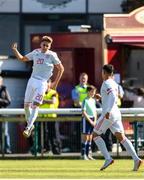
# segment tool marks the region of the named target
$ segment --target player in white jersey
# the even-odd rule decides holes
[[[104,170],[105,169],[114,162],[107,149],[104,141],[101,137],[101,134],[104,134],[108,128],[109,128],[119,141],[125,148],[127,152],[131,155],[134,161],[134,166],[133,171],[137,171],[142,163],[142,161],[138,156],[136,153],[134,148],[130,140],[125,136],[124,131],[124,130],[121,119],[121,114],[119,109],[117,105],[118,93],[118,84],[113,80],[113,76],[114,68],[112,65],[108,64],[109,65],[104,65],[102,71],[103,83],[101,87],[102,110],[103,111],[101,115],[97,121],[93,131],[93,136],[94,141],[98,147],[98,148],[102,153],[105,159],[105,163],[104,164],[101,168],[100,170]]]
[[[52,42],[53,42],[52,38],[48,36],[43,36],[41,40],[40,47],[39,49],[36,49],[24,56],[18,51],[17,47],[17,43],[13,43],[12,45],[12,49],[17,59],[25,62],[28,61],[33,61],[33,68],[31,76],[28,82],[25,94],[24,105],[26,121],[27,121],[27,125],[23,133],[24,137],[28,137],[30,136],[33,129],[34,129],[34,125],[33,125],[38,115],[38,113],[39,105],[42,104],[43,98],[44,95],[47,88],[47,81],[49,80],[53,73],[54,67],[56,67],[57,71],[56,75],[51,88],[56,89],[57,86],[60,80],[64,70],[64,68],[56,53],[50,50]]]

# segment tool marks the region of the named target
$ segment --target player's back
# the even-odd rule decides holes
[[[108,79],[104,81],[101,88],[102,104],[103,113],[107,112],[107,110],[109,107],[111,102],[109,101],[113,101],[109,95],[111,94],[109,93],[113,93],[114,101],[114,106],[113,104],[112,110],[117,110],[118,108],[117,104],[118,96],[118,84],[112,79]]]

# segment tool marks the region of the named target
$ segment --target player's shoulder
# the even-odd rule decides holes
[[[115,84],[114,80],[110,79],[106,80],[103,82],[103,88],[107,89],[111,89],[112,88],[113,89],[115,85]]]
[[[51,50],[48,50],[48,54],[54,56],[57,54],[57,53]]]
[[[104,84],[108,86],[111,86],[112,84],[112,86],[116,84],[114,80],[112,79],[108,79],[104,81]]]
[[[110,80],[106,82],[106,88],[109,89],[118,90],[118,84],[112,79],[108,79]]]
[[[34,54],[36,54],[40,52],[40,49],[38,48],[36,49],[35,49],[31,52]]]
[[[86,96],[83,100],[83,102],[87,102],[88,98]]]
[[[40,48],[36,48],[38,49],[35,49],[31,52],[40,52]]]
[[[108,80],[104,80],[106,81],[103,81],[103,87],[106,87],[110,85],[111,84]]]

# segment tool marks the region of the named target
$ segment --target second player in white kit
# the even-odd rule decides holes
[[[52,84],[54,86],[50,87],[56,89],[56,88],[64,70],[64,68],[56,53],[50,50],[52,42],[53,41],[51,37],[47,36],[43,36],[41,40],[40,47],[39,49],[36,49],[24,56],[21,55],[17,49],[17,43],[12,44],[12,49],[17,58],[22,61],[33,61],[33,68],[31,76],[28,82],[25,94],[24,105],[26,119],[27,121],[27,125],[23,133],[24,137],[28,137],[30,136],[33,129],[34,129],[34,125],[33,125],[38,115],[38,113],[39,105],[42,104],[43,98],[44,95],[47,88],[47,82],[53,74],[54,67],[56,67],[57,71],[55,78],[55,79]]]
[[[124,131],[121,119],[121,114],[119,109],[117,105],[118,95],[118,84],[113,81],[113,79],[107,79],[107,80],[103,82],[101,89],[101,99],[103,103],[102,104],[102,114],[100,118],[99,118],[97,122],[97,126],[95,128],[95,132],[99,133],[97,134],[105,133],[108,128],[115,134],[115,132],[119,132],[124,133]],[[105,115],[108,111],[110,114],[110,115],[109,119],[105,120]]]
[[[108,64],[109,65],[104,65],[102,71],[103,83],[101,87],[101,91],[102,109],[102,113],[98,120],[97,121],[93,131],[94,142],[95,142],[99,149],[102,153],[105,159],[105,163],[104,164],[101,168],[100,170],[104,170],[105,169],[114,162],[107,149],[104,141],[101,137],[101,134],[104,134],[108,128],[109,128],[119,141],[124,146],[126,150],[132,157],[134,161],[134,166],[133,171],[137,171],[142,163],[142,160],[138,157],[134,148],[130,140],[125,136],[124,131],[123,125],[121,119],[121,114],[119,109],[117,105],[118,97],[118,84],[113,80],[113,76],[114,68],[112,65]]]

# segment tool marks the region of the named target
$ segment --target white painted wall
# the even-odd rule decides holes
[[[26,78],[13,77],[5,76],[7,77],[3,77],[4,83],[6,86],[9,92],[12,99],[12,101],[10,107],[14,108],[18,108],[23,106],[24,95],[27,82],[28,79]],[[18,61],[19,60],[13,59],[8,59],[6,60],[0,60],[0,72],[4,70],[19,71],[28,71],[30,70],[26,63]]]
[[[88,0],[89,2],[89,13],[120,13],[122,12],[121,7],[122,0]]]

